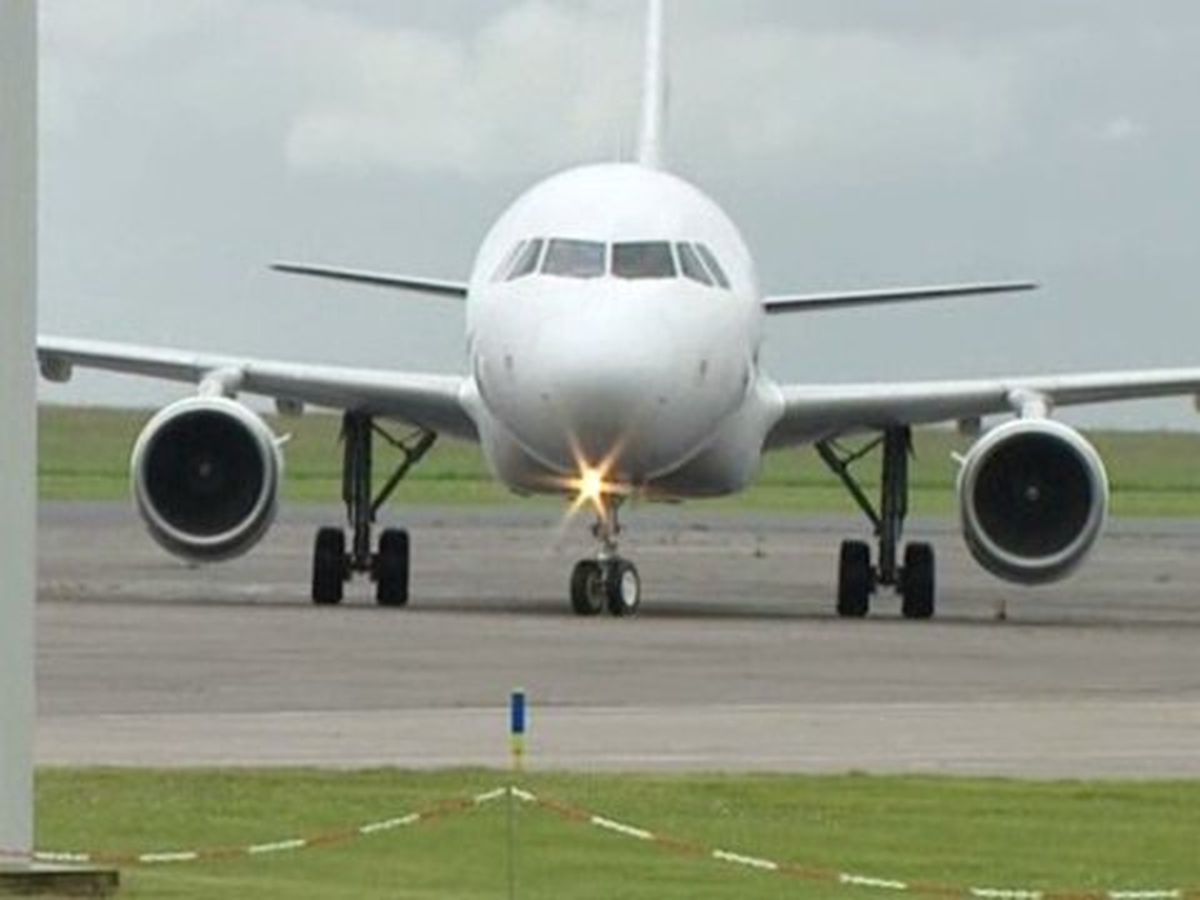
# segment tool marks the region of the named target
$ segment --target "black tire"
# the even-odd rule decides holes
[[[867,544],[859,541],[846,541],[841,545],[839,567],[837,612],[840,617],[860,619],[868,615],[870,608],[870,597],[874,587],[874,577],[871,566],[870,549]]]
[[[583,560],[575,565],[571,578],[571,608],[577,616],[590,617],[598,615],[603,611],[605,604],[604,577],[600,564],[593,560]]]
[[[604,569],[604,590],[607,609],[613,617],[622,618],[634,616],[638,612],[641,602],[641,586],[640,577],[635,566],[626,560],[617,559],[606,562]]]
[[[312,579],[312,600],[314,604],[324,606],[342,603],[346,576],[345,535],[340,529],[324,528],[317,533],[314,551]]]
[[[410,534],[404,529],[389,529],[382,532],[375,564],[376,598],[378,605],[390,607],[405,607],[409,601],[410,561]]]
[[[905,618],[913,620],[927,620],[933,618],[935,611],[935,558],[933,549],[929,544],[916,543],[906,546],[901,583],[902,611]]]

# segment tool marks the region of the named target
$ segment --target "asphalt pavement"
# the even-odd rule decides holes
[[[839,621],[832,613],[837,544],[865,530],[855,519],[710,514],[703,505],[636,511],[627,517],[623,552],[640,566],[646,595],[642,614],[633,620],[576,619],[565,599],[570,566],[591,548],[585,522],[568,525],[543,508],[507,510],[417,509],[403,515],[414,536],[413,600],[408,610],[377,609],[360,583],[341,608],[315,609],[307,601],[311,545],[316,526],[339,521],[338,509],[290,508],[258,551],[229,565],[194,568],[163,555],[125,504],[49,504],[42,507],[39,606],[39,761],[45,764],[158,766],[273,765],[434,767],[507,764],[505,699],[513,686],[528,689],[533,709],[531,765],[547,769],[922,772],[1040,777],[1196,777],[1200,767],[1200,524],[1189,522],[1116,522],[1083,572],[1063,585],[1030,591],[998,582],[975,567],[951,521],[915,522],[909,535],[934,542],[938,552],[940,611],[936,622],[903,622],[895,597],[880,596],[866,622]]]

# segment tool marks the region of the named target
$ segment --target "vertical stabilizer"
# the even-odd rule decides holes
[[[667,77],[665,53],[665,25],[664,0],[648,0],[648,10],[645,65],[643,80],[642,118],[637,159],[641,165],[658,169],[664,166],[665,123],[667,106]]]

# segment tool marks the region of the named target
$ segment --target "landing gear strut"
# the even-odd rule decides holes
[[[377,603],[382,606],[405,606],[409,596],[409,533],[402,529],[387,529],[381,534],[377,553],[372,552],[372,531],[379,512],[408,473],[431,449],[437,438],[436,433],[420,430],[407,439],[398,439],[377,425],[371,415],[347,412],[343,419],[343,496],[350,528],[350,547],[347,553],[346,531],[335,528],[323,528],[318,533],[315,545],[311,599],[318,605],[336,605],[343,600],[345,583],[356,575],[367,575],[375,582]],[[380,436],[401,454],[401,462],[377,495],[373,493],[373,438]]]
[[[637,569],[633,564],[619,556],[617,539],[620,533],[618,514],[621,498],[605,497],[592,532],[602,545],[596,558],[583,560],[575,565],[571,578],[571,606],[574,613],[580,616],[596,616],[607,610],[613,617],[625,617],[635,615],[641,603],[641,582]]]
[[[922,543],[909,544],[905,549],[902,566],[898,552],[908,511],[909,479],[909,459],[912,443],[911,429],[907,427],[886,428],[881,437],[856,450],[848,450],[834,441],[819,442],[816,449],[824,462],[841,480],[873,526],[878,542],[878,566],[872,566],[870,547],[861,541],[844,541],[840,554],[837,611],[843,618],[863,618],[869,613],[871,596],[882,586],[894,588],[901,594],[903,615],[909,619],[930,619],[935,612],[935,562],[932,546]],[[882,472],[879,505],[877,509],[854,476],[851,467],[877,449],[881,450]]]

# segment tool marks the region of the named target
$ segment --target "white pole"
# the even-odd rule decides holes
[[[36,425],[34,351],[36,268],[36,0],[0,0],[0,850],[30,852],[33,840],[33,776],[34,679],[33,670],[35,565],[35,463]]]

